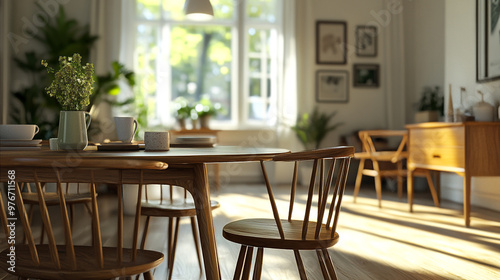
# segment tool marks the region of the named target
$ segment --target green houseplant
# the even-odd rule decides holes
[[[94,76],[94,66],[90,62],[83,66],[81,64],[81,56],[77,53],[70,57],[61,56],[59,59],[59,68],[57,71],[50,67],[46,61],[42,60],[42,65],[46,67],[49,73],[54,74],[54,78],[51,83],[46,89],[48,95],[56,98],[63,110],[60,113],[58,137],[59,141],[59,148],[69,150],[83,150],[88,144],[87,130],[91,120],[89,112],[84,111],[90,103],[90,97],[93,92]],[[86,115],[89,118],[85,120]]]
[[[420,123],[421,122],[427,122],[438,121],[439,117],[444,115],[444,96],[441,91],[439,86],[435,86],[433,87],[425,87],[422,93],[422,95],[418,103],[418,111],[415,115],[415,121]]]
[[[222,107],[220,103],[213,104],[208,98],[202,98],[194,107],[194,108],[196,112],[200,123],[200,127],[203,128],[209,128],[209,122],[212,116],[216,116],[217,115],[222,111]]]
[[[316,149],[320,147],[321,143],[328,133],[334,130],[343,123],[339,122],[332,124],[329,123],[336,114],[336,111],[329,114],[324,113],[320,113],[317,106],[310,115],[308,112],[298,116],[296,125],[291,127],[291,128],[296,134],[301,143],[303,144],[306,149]]]

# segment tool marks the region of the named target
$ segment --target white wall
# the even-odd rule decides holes
[[[469,106],[480,100],[475,90],[481,90],[487,94],[486,100],[497,105],[500,101],[500,81],[481,83],[476,83],[476,30],[475,1],[465,0],[446,0],[445,25],[445,85],[452,84],[453,104],[455,105],[459,103],[459,87],[466,87],[468,95],[466,102]],[[500,177],[472,177],[472,205],[486,207],[500,211]],[[463,180],[460,176],[451,174],[442,175],[442,197],[459,202],[463,202],[463,193],[462,189]]]
[[[373,14],[385,8],[384,0],[352,0],[348,1],[340,0],[298,0],[298,21],[297,25],[298,33],[298,53],[305,54],[298,60],[299,77],[304,77],[299,82],[299,113],[310,112],[316,104],[321,111],[328,112],[334,111],[338,112],[332,122],[340,121],[345,124],[329,135],[322,145],[329,146],[338,144],[340,135],[351,133],[356,130],[371,128],[384,128],[388,126],[385,113],[387,109],[385,99],[385,84],[381,82],[380,87],[367,89],[352,86],[353,77],[352,72],[353,63],[376,63],[381,65],[381,81],[384,80],[385,70],[383,63],[383,57],[385,29],[379,27],[378,50],[378,57],[357,57],[354,53],[348,56],[346,65],[316,65],[315,46],[315,26],[317,20],[336,21],[345,21],[347,25],[347,45],[355,46],[355,29],[357,25],[364,25],[375,20]],[[315,76],[317,70],[345,70],[349,72],[349,103],[316,103],[315,96]]]
[[[405,47],[406,77],[406,123],[413,123],[416,110],[416,104],[419,100],[421,96],[423,88],[427,86],[440,86],[443,90],[445,70],[445,57],[444,53],[445,47],[445,0],[419,0],[417,1],[404,1],[404,13]]]

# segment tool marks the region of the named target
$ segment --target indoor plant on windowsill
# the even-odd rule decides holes
[[[218,103],[214,104],[207,98],[202,98],[195,106],[194,108],[197,114],[201,129],[208,129],[209,127],[209,122],[212,116],[217,116],[219,112],[223,111],[222,110],[222,106]]]
[[[47,94],[55,98],[61,105],[63,109],[60,113],[58,136],[59,148],[66,150],[83,150],[88,144],[87,130],[90,124],[91,119],[89,114],[85,110],[90,101],[90,97],[93,92],[94,74],[94,64],[88,63],[84,66],[81,65],[81,55],[75,54],[71,57],[60,56],[59,61],[59,68],[57,71],[50,67],[46,61],[42,60],[42,65],[46,67],[49,73],[54,73],[54,79],[48,88],[46,88]],[[87,121],[84,119],[88,117]]]

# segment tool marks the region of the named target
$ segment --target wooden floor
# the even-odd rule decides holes
[[[378,209],[373,186],[364,186],[356,204],[352,202],[352,186],[347,189],[339,226],[340,242],[330,252],[335,264],[339,279],[500,279],[500,213],[473,206],[471,228],[464,228],[461,204],[442,201],[442,208],[434,208],[430,193],[417,193],[414,213],[409,213],[406,199],[400,202],[393,193],[386,191],[383,195],[383,209]],[[225,240],[221,234],[222,227],[230,221],[246,217],[267,217],[271,215],[269,203],[263,185],[230,185],[224,187],[221,191],[212,193],[213,198],[221,202],[221,207],[214,212],[222,279],[231,279],[240,246]],[[181,229],[174,270],[173,279],[203,279],[198,268],[188,218],[181,222]],[[262,279],[299,279],[292,252],[272,250],[265,250]],[[153,218],[147,245],[149,249],[159,250],[166,252],[165,234],[167,226],[167,218]],[[91,242],[86,224],[88,216],[82,208],[77,216],[76,237],[80,243]],[[303,256],[309,279],[323,279],[314,254],[306,251]],[[101,221],[112,218],[115,213],[113,203],[108,203],[112,196],[100,195],[100,209]],[[104,244],[113,245],[113,232],[107,227],[114,227],[115,223],[103,223]],[[155,279],[165,279],[165,263],[155,270]],[[276,188],[275,193],[277,199],[285,199],[288,191],[286,188]],[[4,274],[0,274],[0,279],[15,279]],[[132,224],[133,220],[132,216],[127,216],[125,221]],[[304,199],[304,192],[298,199]],[[5,243],[2,238],[2,248]]]

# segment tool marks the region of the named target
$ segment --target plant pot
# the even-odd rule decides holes
[[[416,123],[431,122],[437,122],[439,119],[439,112],[437,111],[420,111],[415,114],[415,121]]]
[[[180,130],[185,130],[186,128],[186,121],[187,120],[178,118],[177,121]]]
[[[209,115],[205,115],[207,116],[203,116],[199,118],[200,128],[204,129],[208,129],[209,128],[209,124],[211,116]]]
[[[85,149],[88,144],[87,130],[91,122],[90,114],[84,111],[60,111],[60,117],[59,122],[58,141],[59,149],[68,150],[81,150]],[[86,116],[88,118],[86,121]]]

